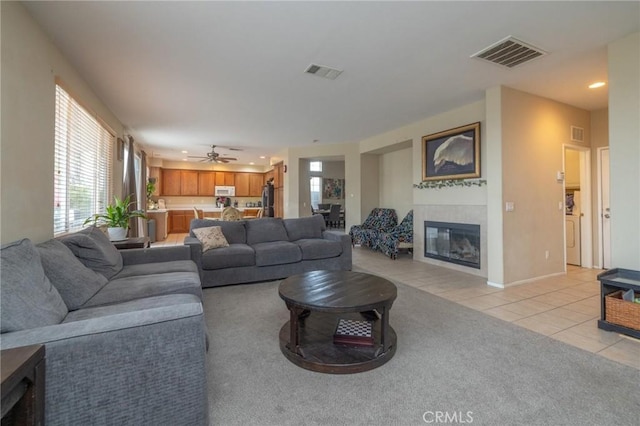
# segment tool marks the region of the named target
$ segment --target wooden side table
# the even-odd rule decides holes
[[[150,241],[149,237],[137,237],[135,238],[129,238],[125,240],[121,241],[114,241],[113,243],[115,247],[119,250],[131,249],[138,248],[150,248]]]
[[[1,364],[1,387],[2,424],[29,425],[44,425],[45,403],[45,345],[32,345],[3,350],[0,352]]]

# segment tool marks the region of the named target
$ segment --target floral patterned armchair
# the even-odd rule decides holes
[[[376,235],[381,232],[390,232],[397,224],[397,215],[395,209],[381,208],[374,208],[369,215],[361,225],[353,225],[350,229],[349,234],[352,240],[352,245],[360,244],[361,246],[365,246],[375,250],[376,248]]]
[[[375,248],[393,259],[396,259],[399,249],[407,248],[408,249],[413,248],[413,210],[410,210],[399,225],[398,225],[389,232],[379,232],[375,237]]]

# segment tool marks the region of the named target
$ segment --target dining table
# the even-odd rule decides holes
[[[320,214],[324,217],[325,223],[328,223],[330,213],[330,209],[318,209],[313,211],[315,215],[316,214]],[[345,211],[343,207],[340,211],[340,221],[344,221],[345,215]]]

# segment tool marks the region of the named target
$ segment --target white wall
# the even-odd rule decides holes
[[[400,150],[391,152],[379,156],[379,171],[380,203],[379,207],[395,209],[400,222],[413,206],[412,168],[406,166],[412,164],[412,147]]]
[[[611,259],[612,267],[640,270],[640,184],[640,112],[640,33],[636,33],[610,44],[608,49],[609,61],[609,134],[611,173],[610,177],[611,225]]]
[[[1,53],[1,145],[1,178],[0,237],[3,244],[26,237],[37,243],[53,237],[53,167],[55,100],[55,76],[59,77],[77,98],[105,121],[118,135],[122,135],[122,125],[102,103],[33,20],[20,3],[2,1],[0,5],[2,46]],[[114,194],[121,192],[122,162],[114,161]],[[114,146],[113,158],[116,158]]]

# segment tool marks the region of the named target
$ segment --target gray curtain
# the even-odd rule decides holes
[[[136,191],[136,182],[134,158],[135,157],[134,146],[134,138],[128,135],[128,155],[126,159],[126,177],[123,186],[123,198],[129,196],[131,202],[130,211],[139,209],[138,201]],[[139,236],[138,218],[134,218],[129,221],[129,237],[131,238]]]

